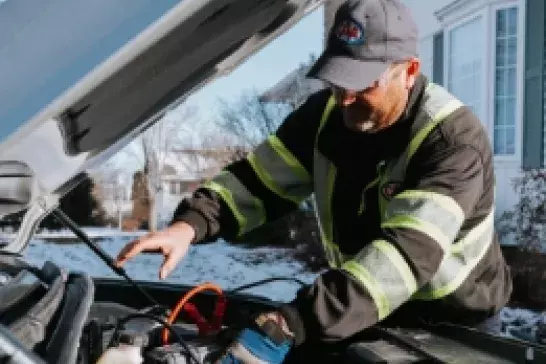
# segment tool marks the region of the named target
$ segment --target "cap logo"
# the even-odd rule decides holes
[[[351,19],[347,19],[342,21],[337,27],[335,31],[336,37],[343,42],[349,45],[358,45],[364,43],[364,30],[363,26],[359,23]]]

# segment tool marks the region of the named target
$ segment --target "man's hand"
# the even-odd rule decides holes
[[[165,279],[187,252],[192,241],[195,236],[195,230],[188,224],[184,222],[178,222],[164,230],[149,234],[135,241],[130,242],[121,250],[116,259],[116,266],[122,266],[128,260],[134,257],[141,252],[161,252],[165,258],[160,270],[159,275],[160,279]]]
[[[214,363],[219,364],[235,363],[240,364],[261,364],[265,363],[274,364],[278,364],[282,363],[293,345],[293,335],[289,330],[284,319],[280,313],[274,312],[270,312],[259,315],[251,327],[246,328],[239,332],[235,339],[226,349],[220,358]]]

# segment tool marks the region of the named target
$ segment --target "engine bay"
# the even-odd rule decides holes
[[[93,305],[82,336],[78,363],[83,364],[100,363],[101,357],[109,347],[117,345],[128,345],[138,347],[141,352],[143,362],[152,364],[209,363],[213,362],[212,356],[220,351],[223,340],[219,332],[211,333],[206,335],[200,334],[197,324],[180,322],[170,325],[173,331],[166,343],[162,340],[164,325],[159,320],[166,321],[158,313],[154,314],[154,308],[143,310],[138,310],[113,302],[100,302]],[[223,327],[225,334],[227,329]],[[123,321],[123,325],[118,324]]]
[[[147,364],[214,363],[242,328],[250,324],[255,315],[265,311],[274,311],[283,303],[244,293],[247,289],[277,281],[292,281],[301,285],[306,284],[295,277],[273,277],[226,290],[210,281],[194,286],[189,286],[164,282],[135,281],[121,268],[116,266],[111,257],[62,212],[55,211],[56,217],[63,222],[121,278],[93,278],[81,272],[68,272],[48,261],[41,268],[30,265],[14,255],[0,254],[0,362],[14,364],[73,364]],[[542,346],[488,334],[475,329],[453,324],[429,324],[412,327],[390,327],[375,325],[355,335],[349,341],[329,344],[306,343],[290,352],[284,364],[315,362],[354,364],[410,363],[542,363],[546,362],[546,348]]]

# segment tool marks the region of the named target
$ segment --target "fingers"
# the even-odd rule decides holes
[[[161,267],[159,275],[159,278],[163,280],[167,277],[176,266],[178,262],[182,257],[182,255],[175,252],[172,253],[167,255]]]
[[[189,246],[184,244],[179,244],[176,249],[173,249],[165,255],[165,259],[160,270],[159,278],[164,279],[172,272],[178,263],[186,254],[188,250]]]
[[[173,259],[171,258],[166,258],[160,270],[159,274],[159,278],[162,280],[166,278],[170,273],[173,269],[176,264],[176,262],[173,263]]]
[[[176,266],[178,262],[186,253],[196,231],[188,225],[182,225],[180,224],[176,226],[161,232],[152,233],[128,244],[119,252],[115,262],[116,266],[121,267],[127,261],[139,254],[146,251],[159,251],[166,257],[160,270],[159,275],[160,279],[165,279],[168,275]]]
[[[131,259],[140,253],[146,250],[154,250],[160,247],[159,245],[153,237],[145,237],[145,238],[134,241],[128,244],[121,250],[116,259],[116,266],[121,267],[127,260]]]

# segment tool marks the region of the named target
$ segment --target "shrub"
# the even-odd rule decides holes
[[[530,251],[543,251],[544,229],[546,221],[546,171],[542,170],[527,170],[523,172],[521,177],[514,180],[513,185],[514,189],[519,196],[519,200],[514,209],[503,213],[497,221],[497,228],[501,239],[513,238],[520,249]]]

